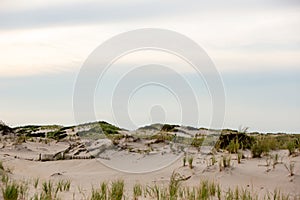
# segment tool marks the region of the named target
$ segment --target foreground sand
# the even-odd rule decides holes
[[[231,154],[232,162],[232,168],[220,171],[217,163],[208,167],[209,160],[211,156],[198,154],[194,154],[194,166],[192,170],[188,166],[182,167],[182,158],[179,158],[174,162],[162,169],[157,171],[146,173],[124,173],[106,166],[102,162],[105,160],[97,159],[88,159],[68,160],[50,161],[44,162],[27,160],[23,158],[15,158],[16,152],[2,150],[0,153],[0,158],[3,162],[3,165],[11,171],[10,178],[17,180],[32,180],[38,177],[42,180],[52,180],[67,179],[71,180],[71,188],[69,192],[64,192],[59,196],[63,199],[86,199],[90,195],[92,187],[98,187],[100,182],[121,179],[125,180],[126,195],[130,200],[132,197],[132,188],[135,183],[140,183],[143,185],[168,185],[171,174],[175,170],[186,177],[191,176],[189,180],[184,181],[182,184],[188,186],[195,186],[199,184],[200,180],[209,179],[221,184],[223,190],[237,187],[247,188],[257,194],[261,200],[264,195],[277,189],[284,193],[294,196],[300,194],[300,157],[288,157],[288,152],[284,150],[271,153],[278,153],[282,159],[282,163],[277,164],[274,170],[271,166],[268,172],[265,158],[257,159],[242,159],[242,163],[238,165],[235,154]],[[283,163],[289,163],[291,160],[295,162],[295,176],[290,176]],[[218,161],[222,153],[217,153],[216,157]],[[122,160],[120,156],[120,165],[122,167]],[[114,160],[119,160],[116,156]]]

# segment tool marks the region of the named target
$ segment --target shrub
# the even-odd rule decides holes
[[[171,132],[175,130],[176,127],[180,127],[177,125],[164,124],[161,129],[161,131]]]
[[[287,148],[289,152],[289,155],[291,155],[295,153],[295,148],[296,150],[295,143],[294,141],[290,141],[289,143],[288,141]]]
[[[222,131],[218,141],[216,142],[215,147],[217,149],[226,149],[228,150],[230,143],[232,143],[231,145],[236,142],[238,142],[239,146],[239,148],[244,149],[250,149],[251,147],[255,142],[255,138],[252,136],[250,136],[245,133],[235,131],[226,129],[222,130]]]
[[[264,152],[265,154],[269,153],[270,149],[269,145],[266,140],[259,140],[252,146],[251,151],[253,159],[254,158],[258,158],[256,157],[260,158]]]
[[[195,147],[200,147],[202,144],[204,140],[204,138],[203,137],[199,138],[198,137],[194,137],[191,143],[192,146]]]
[[[120,128],[117,127],[113,125],[103,121],[100,121],[99,124],[102,130],[105,134],[118,134],[118,133],[120,129]]]

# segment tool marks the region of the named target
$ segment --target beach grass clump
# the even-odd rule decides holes
[[[225,156],[224,154],[223,158],[222,162],[223,160],[223,166],[224,168],[228,168],[231,167],[231,156]]]
[[[90,199],[91,200],[106,200],[106,198],[103,198],[103,196],[100,190],[95,190],[97,189],[92,188],[92,195]]]
[[[70,180],[59,180],[56,184],[56,194],[59,190],[59,192],[68,191],[70,190],[71,182]]]
[[[21,182],[23,183],[19,183],[19,199],[23,200],[24,198],[25,200],[28,195],[29,186],[28,188],[28,182]]]
[[[191,146],[196,147],[201,147],[202,143],[203,145],[204,137],[197,137],[195,136],[192,141],[191,144]]]
[[[166,195],[163,191],[159,186],[155,184],[154,186],[150,187],[150,191],[147,193],[151,195],[149,196],[155,199],[161,199],[162,196],[166,196]]]
[[[2,188],[2,195],[4,200],[17,200],[19,196],[20,191],[19,190],[19,185],[17,183],[13,182],[7,182],[9,183],[5,184],[4,185]]]
[[[294,141],[289,141],[287,144],[287,148],[289,152],[289,155],[291,155],[295,154],[296,150],[296,146]]]
[[[238,152],[237,156],[238,160],[238,164],[242,163],[241,162],[241,161],[243,154],[240,152]]]
[[[106,182],[102,182],[100,185],[100,189],[95,189],[93,186],[92,191],[91,199],[89,200],[107,200],[108,198],[108,186]]]
[[[107,196],[108,190],[108,186],[106,182],[102,182],[100,186],[102,196],[104,200],[107,199],[107,198],[108,194]]]
[[[211,182],[209,186],[209,192],[211,196],[215,196],[217,191],[217,187],[215,183],[216,182]]]
[[[253,198],[251,197],[255,195],[252,195],[250,191],[246,189],[241,189],[240,194],[240,199],[245,200],[252,200]]]
[[[252,157],[255,158],[261,158],[263,154],[268,154],[270,150],[269,144],[268,144],[267,140],[259,140],[253,145],[252,145],[251,149]]]
[[[70,190],[71,182],[70,180],[67,180],[63,181],[63,190],[65,191],[69,191]]]
[[[110,199],[115,200],[122,200],[124,193],[124,181],[122,180],[114,180],[116,181],[112,181],[111,186],[110,194],[108,195],[110,195]]]
[[[101,192],[100,191],[93,188],[92,189],[92,194],[90,200],[107,200],[103,198]]]
[[[44,181],[42,184],[42,193],[40,195],[40,199],[47,200],[53,200],[57,199],[57,196],[59,191],[56,186],[56,188],[55,188],[52,181],[50,180],[48,181]]]
[[[158,141],[172,141],[174,137],[174,135],[167,133],[169,132],[164,132],[162,131],[156,134],[151,136],[150,139],[154,139]]]
[[[7,174],[5,173],[3,173],[1,179],[1,180],[3,184],[7,184],[9,180],[9,178]]]
[[[235,140],[231,140],[227,148],[227,150],[231,153],[237,153],[240,148],[240,144],[237,138]]]
[[[280,155],[276,154],[272,156],[273,161],[272,164],[274,170],[276,166],[279,162],[278,159],[279,161],[279,156]]]
[[[294,176],[295,164],[295,162],[294,161],[290,161],[289,164],[284,163],[286,164],[284,164],[285,167],[288,171],[290,176]]]
[[[267,169],[266,171],[269,172],[270,170],[270,168],[272,160],[272,156],[266,156],[265,161],[266,161],[266,165],[265,165]]]
[[[216,189],[217,189],[216,193],[217,191],[217,196],[218,200],[221,200],[221,188],[219,184],[218,184]]]
[[[210,195],[209,194],[209,185],[207,180],[205,180],[201,182],[199,188],[198,186],[197,199],[208,199]]]
[[[227,168],[230,168],[232,166],[231,161],[231,156],[229,155],[224,155],[220,158],[219,163],[219,170],[221,171]]]
[[[39,178],[38,177],[33,180],[33,185],[35,189],[37,189],[39,182]]]
[[[177,193],[180,186],[180,181],[181,183],[182,178],[180,174],[173,171],[173,172],[170,178],[169,187],[169,193],[170,199],[175,200],[173,199],[177,199]]]
[[[141,184],[135,184],[133,188],[133,196],[134,200],[137,200],[138,198],[138,197],[142,196],[142,188]]]
[[[211,164],[214,165],[216,165],[214,164],[218,161],[217,160],[215,156],[214,154],[211,158]]]
[[[193,167],[193,157],[191,155],[188,159],[189,167],[191,170]]]
[[[187,159],[186,155],[184,155],[183,160],[183,167],[187,165],[186,164]]]
[[[289,194],[285,194],[281,193],[281,191],[276,188],[273,193],[270,193],[269,191],[269,193],[265,195],[264,199],[268,199],[279,200],[288,200],[290,199],[290,195]],[[299,199],[295,197],[294,199]]]
[[[59,180],[56,185],[56,189],[57,193],[58,191],[62,192],[63,190],[63,180]]]
[[[3,171],[4,171],[4,168],[3,163],[0,159],[0,170]]]
[[[227,200],[234,200],[234,193],[231,188],[229,188],[226,193],[225,198]]]

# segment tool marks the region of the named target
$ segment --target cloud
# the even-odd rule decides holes
[[[189,13],[204,13],[211,12],[216,15],[224,13],[233,13],[250,14],[257,11],[263,11],[299,7],[298,1],[294,0],[281,1],[279,0],[270,0],[262,2],[258,0],[246,1],[241,2],[236,0],[225,1],[182,1],[178,0],[168,1],[161,1],[157,0],[151,1],[146,1],[130,0],[125,2],[120,0],[106,1],[73,1],[69,0],[61,1],[56,0],[54,1],[40,3],[37,1],[31,0],[24,3],[12,0],[13,1],[4,0],[0,9],[0,27],[3,29],[12,29],[29,28],[55,26],[59,25],[63,26],[67,25],[116,22],[135,21],[150,19],[160,20],[162,18],[171,18],[174,16],[185,15]]]
[[[222,72],[231,71],[288,70],[293,70],[299,68],[300,20],[299,3],[295,1],[248,1],[241,3],[232,0],[227,2],[218,1],[193,3],[180,1],[164,2],[159,1],[143,2],[132,0],[128,2],[120,1],[101,2],[95,1],[79,2],[63,1],[65,2],[54,1],[46,5],[40,4],[32,0],[24,4],[18,4],[14,1],[5,1],[0,8],[0,76],[20,76],[47,73],[57,73],[78,70],[89,54],[100,44],[111,37],[122,32],[139,28],[152,27],[170,29],[186,35],[204,48]],[[179,61],[170,56],[143,53],[122,60],[124,65],[148,62],[152,60],[160,60],[170,65],[179,65]],[[191,72],[186,66],[180,69],[185,72]]]
[[[40,6],[19,10],[2,11],[0,15],[0,27],[3,29],[12,29],[29,28],[51,26],[66,25],[99,23],[118,22],[126,20],[134,20],[142,18],[157,17],[173,13],[174,14],[178,14],[182,9],[175,5],[179,3],[174,2],[174,8],[167,3],[156,1],[140,1],[132,0],[130,1],[110,1],[109,3],[106,1],[97,2],[99,1],[76,2],[61,4],[55,4],[45,7]]]

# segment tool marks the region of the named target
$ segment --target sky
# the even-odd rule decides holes
[[[242,2],[235,0],[223,1],[219,0],[205,1],[155,1],[128,0],[96,1],[63,0],[41,1],[31,0],[25,1],[1,0],[0,7],[0,119],[9,125],[14,126],[29,124],[56,124],[69,125],[80,123],[74,118],[73,97],[74,87],[81,68],[88,57],[97,47],[114,36],[127,31],[144,28],[157,28],[175,31],[186,36],[201,46],[212,60],[223,81],[225,96],[224,128],[236,129],[241,126],[250,127],[250,131],[300,133],[300,3],[296,0],[247,0]],[[182,124],[182,112],[197,110],[197,123],[192,113],[186,124],[199,127],[210,127],[213,107],[210,93],[204,80],[186,63],[177,57],[166,52],[150,51],[140,51],[123,56],[114,63],[97,86],[94,96],[94,104],[96,120],[103,120],[130,129],[156,122]],[[164,87],[158,84],[145,85],[131,92],[130,99],[113,99],[118,82],[125,87],[137,78],[148,79],[152,76],[161,80],[170,80],[175,85]],[[162,68],[153,74],[142,72],[133,77],[125,75],[132,69],[147,64],[156,64],[168,66],[170,70]],[[119,103],[126,101],[128,114],[134,126],[125,124],[117,120],[118,114],[117,107],[113,107],[115,101]],[[171,92],[173,88],[182,88],[183,93]],[[184,88],[181,79],[185,81],[191,90]],[[182,104],[179,100],[188,101],[189,105]],[[132,78],[122,81],[123,76]],[[172,70],[177,71],[172,75]]]

